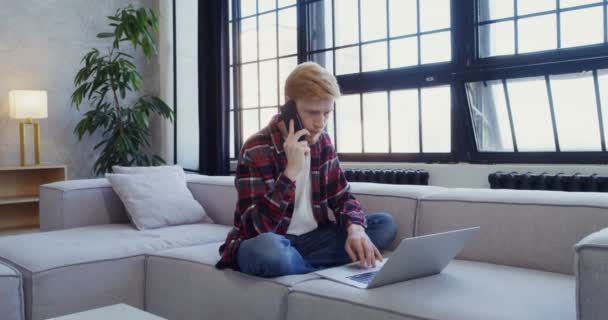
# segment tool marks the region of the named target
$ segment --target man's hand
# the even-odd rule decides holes
[[[346,240],[345,249],[353,262],[359,260],[362,268],[369,266],[376,267],[376,260],[381,261],[383,258],[380,252],[365,233],[365,229],[361,225],[351,224],[348,229],[348,236]]]
[[[283,145],[287,158],[287,166],[284,173],[289,180],[294,180],[295,178],[303,168],[305,164],[305,157],[310,151],[307,141],[297,141],[301,136],[310,135],[309,131],[306,129],[302,129],[294,133],[294,120],[292,119],[289,123],[289,128],[288,135]]]

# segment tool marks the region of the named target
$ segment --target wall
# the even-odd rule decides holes
[[[48,118],[40,120],[41,128],[41,159],[43,163],[56,164],[67,164],[69,179],[93,177],[92,168],[97,155],[93,150],[93,146],[100,140],[100,135],[87,136],[80,143],[72,131],[87,108],[84,104],[80,112],[70,105],[70,96],[74,90],[73,79],[80,66],[80,58],[93,47],[106,50],[109,46],[109,40],[96,39],[95,35],[109,29],[107,16],[113,14],[117,9],[132,4],[137,7],[145,6],[159,12],[159,0],[105,0],[101,1],[79,0],[0,0],[0,85],[0,166],[13,166],[19,164],[19,145],[18,120],[9,119],[8,91],[16,89],[39,89],[48,91]],[[141,54],[136,54],[137,65],[144,80],[144,93],[149,94],[160,95],[160,67],[158,57],[145,64]],[[152,121],[152,151],[166,156],[166,148],[161,120]],[[171,30],[172,25],[161,25],[161,30]],[[167,40],[164,36],[161,48],[165,49]],[[28,147],[32,150],[32,141],[28,139]],[[164,12],[160,12],[162,22],[167,20],[163,18]],[[165,100],[171,106],[173,100]]]

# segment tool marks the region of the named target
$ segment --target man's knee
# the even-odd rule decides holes
[[[269,268],[275,268],[283,263],[286,256],[284,251],[289,245],[289,240],[282,236],[272,233],[265,233],[244,241],[240,245],[237,253],[239,266],[242,272],[253,274],[258,274]]]
[[[368,215],[367,219],[368,221],[368,229],[370,233],[370,237],[377,247],[381,250],[385,249],[392,243],[396,236],[397,232],[397,225],[393,217],[390,213],[382,212]]]

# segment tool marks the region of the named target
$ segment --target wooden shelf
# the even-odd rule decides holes
[[[39,201],[39,197],[37,196],[24,196],[22,197],[0,197],[0,205],[10,204],[29,203],[35,203]]]
[[[36,166],[24,166],[0,167],[0,231],[5,230],[16,230],[26,228],[37,228],[39,224],[39,190],[41,185],[58,181],[66,180],[67,176],[67,167],[64,165],[40,165]]]

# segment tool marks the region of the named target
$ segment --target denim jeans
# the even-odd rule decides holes
[[[352,261],[345,250],[347,234],[343,227],[336,225],[325,225],[300,236],[290,235],[280,235],[271,232],[261,234],[253,238],[242,241],[239,247],[237,255],[237,261],[242,272],[252,275],[264,277],[274,277],[286,275],[309,273],[320,269],[348,263]],[[395,238],[397,230],[393,217],[388,213],[376,213],[367,215],[367,224],[366,233],[375,246],[381,251],[387,248]]]

